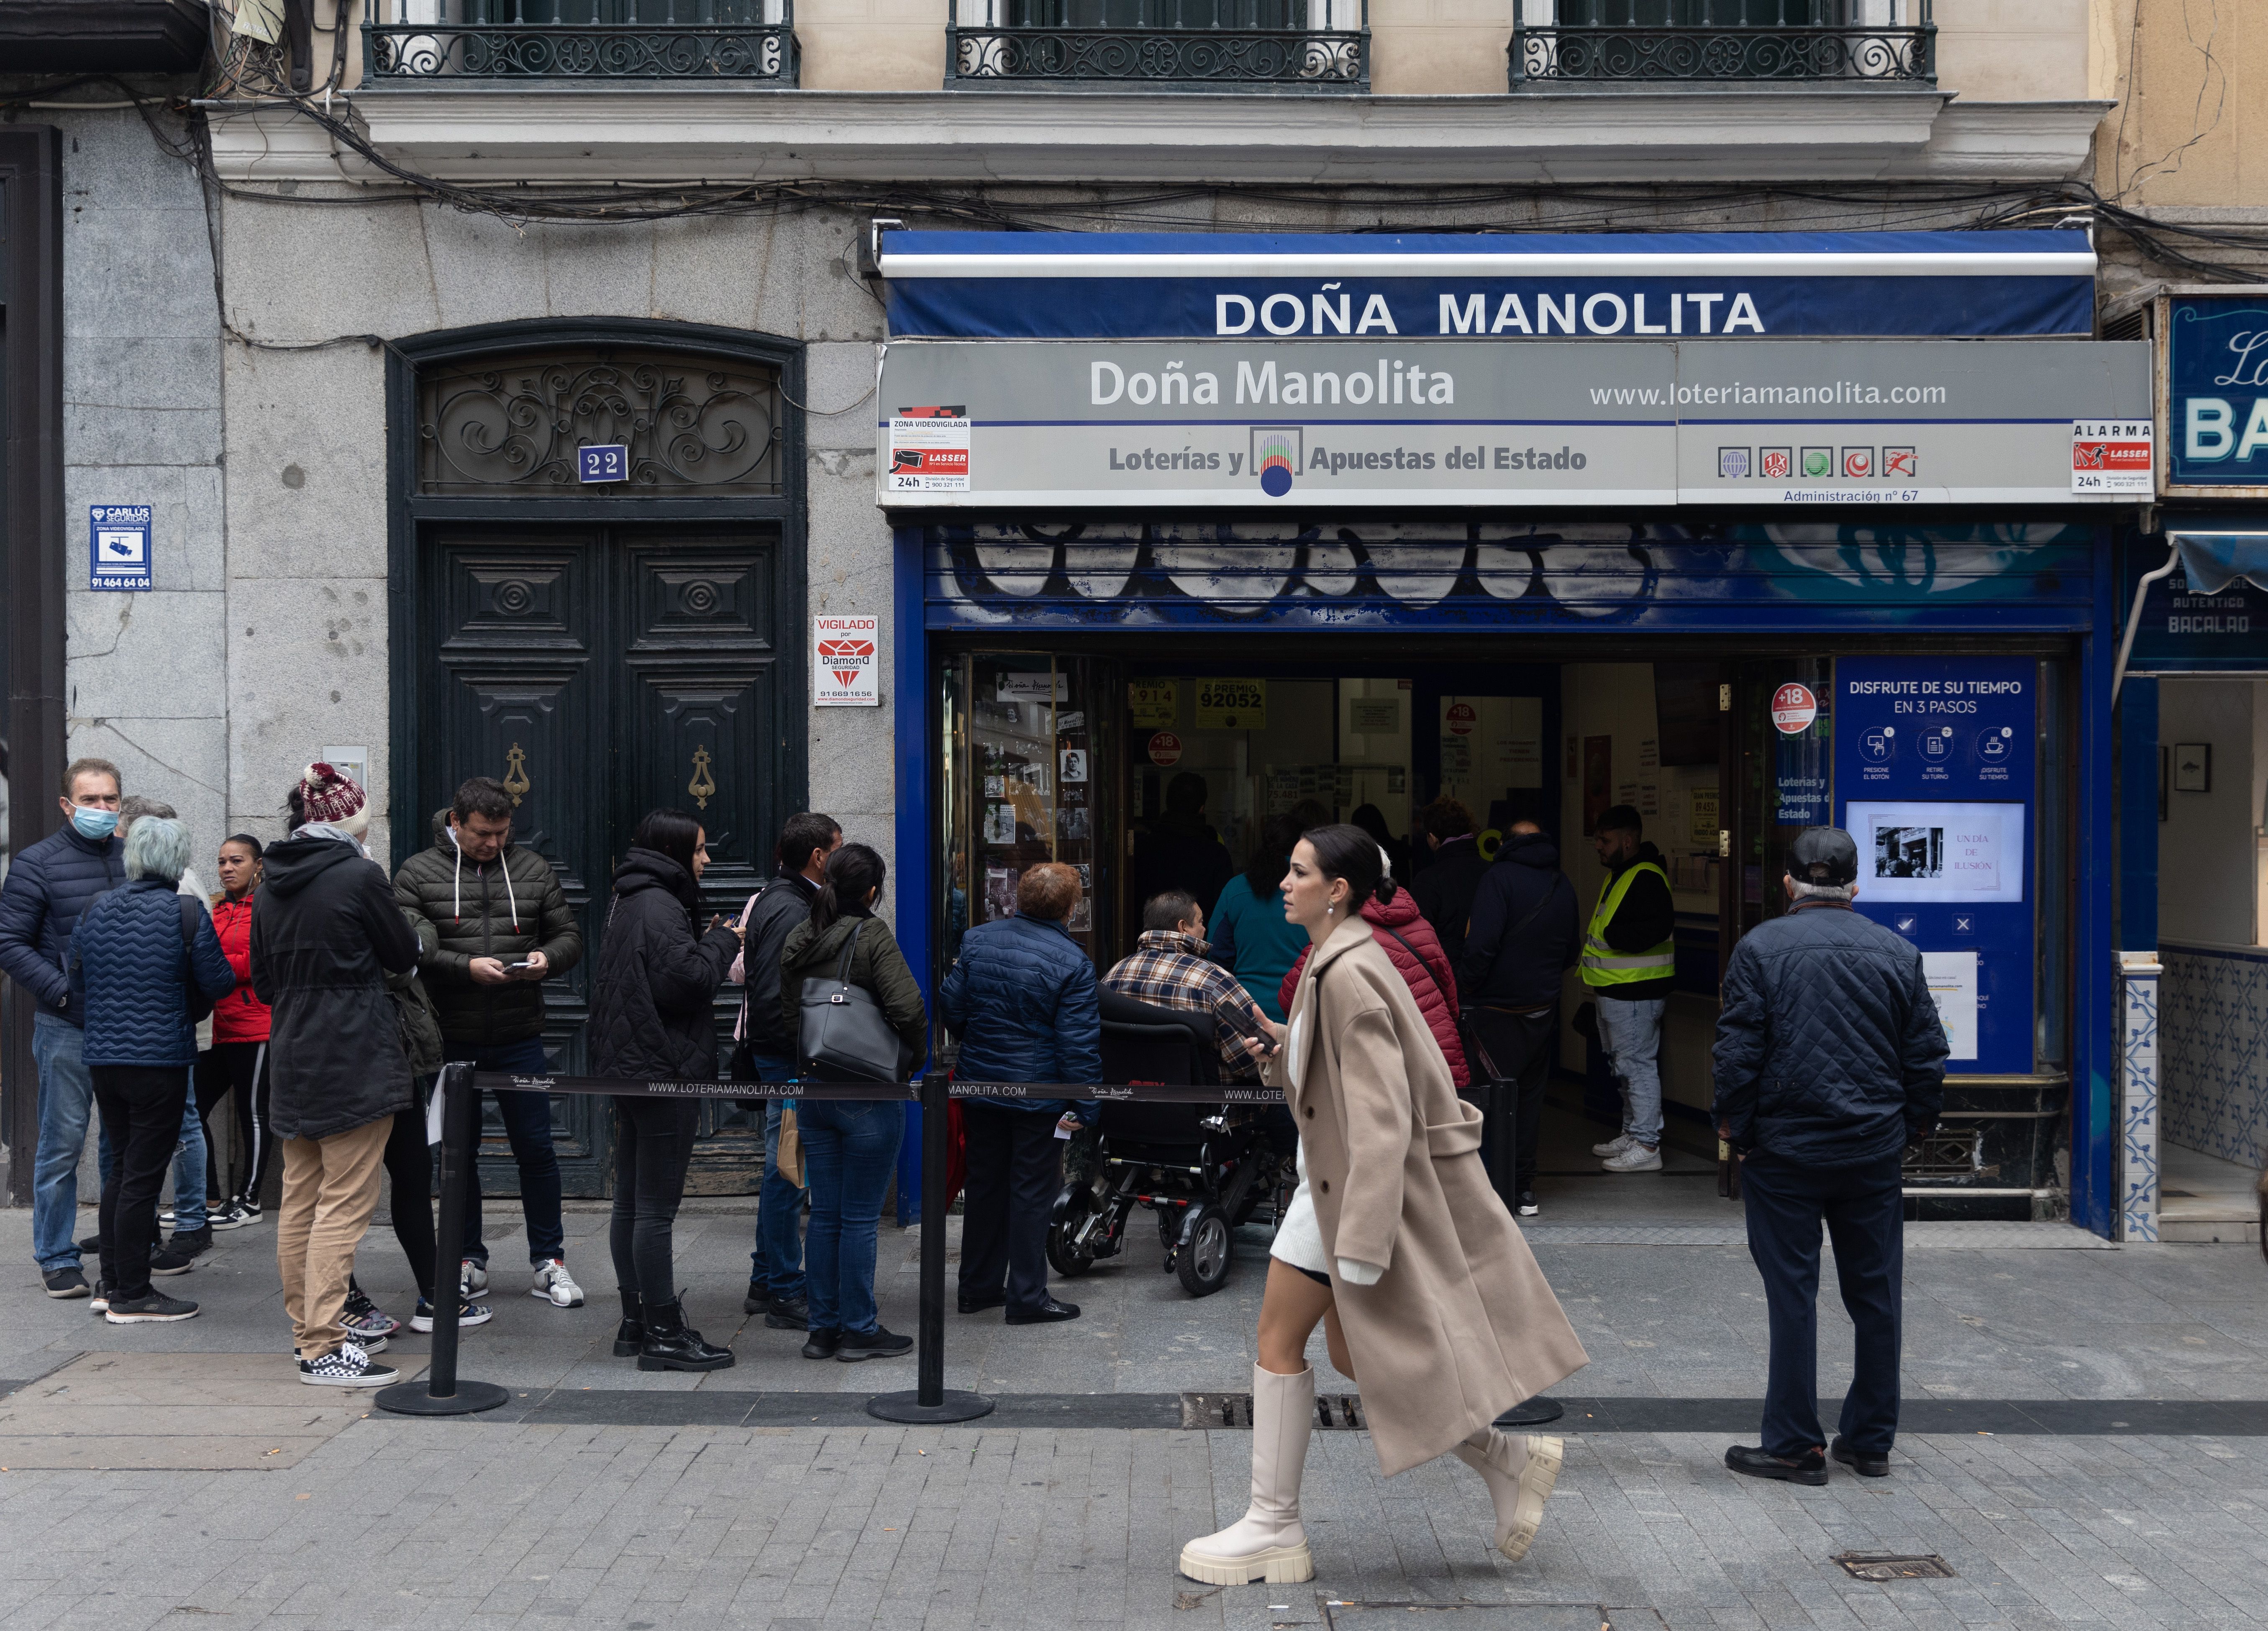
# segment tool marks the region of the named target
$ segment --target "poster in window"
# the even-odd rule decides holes
[[[2024,805],[2013,803],[1933,803],[1851,800],[1845,819],[1860,854],[1860,897],[1872,901],[1952,905],[2016,904],[2024,900]]]

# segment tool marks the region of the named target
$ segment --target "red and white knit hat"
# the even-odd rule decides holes
[[[369,820],[366,794],[361,785],[328,763],[318,761],[307,767],[300,783],[306,822],[334,825],[360,839],[366,831]]]

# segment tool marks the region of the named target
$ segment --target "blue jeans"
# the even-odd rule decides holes
[[[33,1174],[33,1239],[35,1260],[42,1273],[78,1266],[81,1258],[77,1244],[77,1170],[92,1112],[92,1081],[83,1059],[83,1032],[60,1018],[42,1013],[34,1017],[33,1051],[39,1078],[40,1122]],[[107,1180],[116,1162],[107,1131],[99,1140],[99,1166]]]
[[[1619,1078],[1624,1107],[1623,1132],[1648,1148],[1660,1145],[1663,1126],[1659,1057],[1666,999],[1628,1001],[1601,993],[1596,999],[1596,1017],[1611,1068]]]
[[[174,1232],[196,1232],[207,1224],[208,1150],[202,1118],[198,1115],[193,1091],[187,1105],[173,1165]]]
[[[806,1244],[807,1329],[864,1335],[875,1330],[878,1320],[873,1289],[880,1207],[895,1166],[905,1124],[902,1102],[803,1100],[798,1113],[813,1203]]]
[[[777,1155],[783,1111],[796,1101],[770,1101],[765,1107],[765,1156],[750,1279],[752,1285],[762,1287],[776,1299],[798,1299],[806,1295],[799,1232],[803,1190],[777,1169]],[[757,1055],[754,1059],[761,1082],[792,1081],[797,1074],[793,1062],[784,1058]]]
[[[499,1091],[493,1095],[520,1176],[520,1203],[526,1223],[531,1264],[563,1257],[563,1182],[553,1141],[550,1095],[543,1091]],[[548,1062],[541,1037],[483,1047],[449,1044],[444,1051],[446,1062],[469,1062],[478,1070],[533,1075],[548,1073]],[[464,1256],[486,1267],[490,1255],[482,1238],[482,1198],[477,1163],[473,1172]]]

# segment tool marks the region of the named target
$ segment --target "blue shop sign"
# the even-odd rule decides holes
[[[1555,337],[1997,337],[2093,334],[2095,254],[2082,231],[1616,234],[1300,234],[884,232],[880,247],[892,337],[1076,338],[1478,336],[1506,343]]]
[[[2268,671],[2268,591],[2259,585],[2268,580],[2268,512],[2162,511],[2162,533],[2127,535],[2121,540],[2121,627],[2132,613],[2138,586],[2144,597],[2126,668],[2132,673],[2249,672]],[[2142,578],[2171,561],[2173,572],[2141,588]]]
[[[2268,290],[2244,295],[2169,295],[2165,312],[2169,481],[2169,488],[2268,490]]]
[[[1950,1043],[1949,1069],[1957,1073],[2023,1074],[2033,1069],[2036,906],[2030,897],[2036,751],[2036,661],[2026,658],[1845,658],[1836,663],[1836,804],[1860,852],[1858,910],[1916,944]]]

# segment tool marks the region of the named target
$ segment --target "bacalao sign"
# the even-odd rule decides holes
[[[877,428],[884,504],[972,508],[1026,503],[1351,504],[2006,503],[2071,500],[2073,422],[2146,411],[2148,367],[2141,348],[2051,342],[2091,331],[2093,257],[2080,233],[1326,238],[1081,234],[885,234],[892,332]]]

